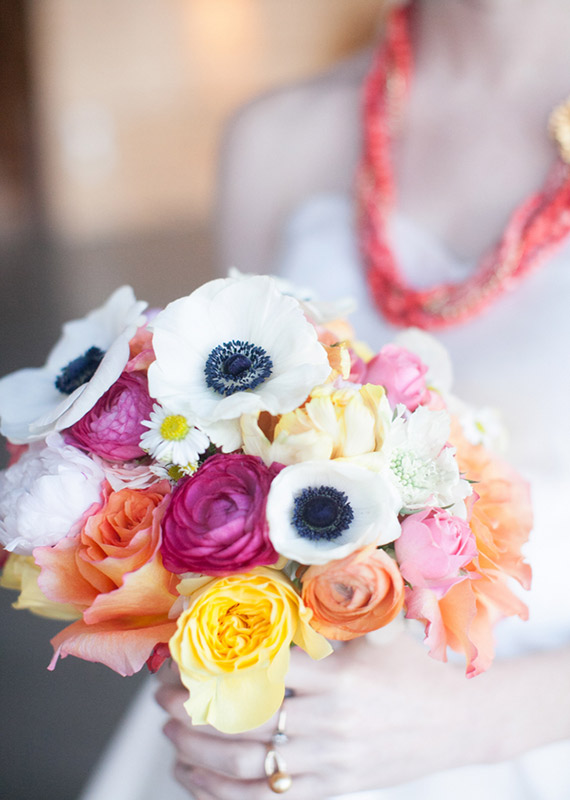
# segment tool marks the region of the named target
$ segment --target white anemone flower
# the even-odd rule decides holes
[[[357,303],[355,299],[349,296],[343,297],[333,301],[320,301],[312,288],[299,285],[278,276],[272,276],[282,294],[290,296],[298,300],[301,305],[306,316],[315,323],[321,325],[347,316],[355,311],[357,307]],[[227,273],[230,278],[243,279],[253,276],[249,273],[244,273],[232,266]]]
[[[380,470],[402,495],[402,508],[406,514],[428,507],[448,508],[460,503],[471,494],[470,484],[461,478],[453,447],[447,445],[450,433],[450,417],[446,410],[430,410],[421,406],[408,416],[404,406],[398,406],[397,415],[388,431],[386,439],[378,456],[381,465]]]
[[[0,543],[9,551],[29,556],[35,547],[54,545],[63,538],[74,533],[84,514],[93,504],[101,501],[102,484],[105,478],[102,467],[78,449],[65,444],[62,435],[52,434],[43,442],[34,442],[15,464],[0,473]]]
[[[206,283],[191,294],[168,305],[152,323],[155,360],[149,369],[149,392],[160,404],[190,420],[226,452],[237,449],[242,444],[239,421],[242,414],[256,414],[264,410],[276,415],[293,410],[304,401],[314,386],[325,381],[330,372],[326,351],[318,341],[314,328],[305,318],[298,302],[280,292],[274,279],[263,275],[240,279],[219,279]]]
[[[397,539],[401,532],[398,516],[401,501],[396,491],[381,475],[350,463],[337,461],[309,461],[284,468],[273,480],[267,500],[266,513],[269,529],[269,536],[274,547],[282,556],[302,564],[322,564],[345,557],[357,549],[370,544],[384,545]]]
[[[114,292],[102,307],[90,312],[85,318],[69,322],[63,326],[62,336],[49,355],[44,367],[23,369],[8,375],[0,380],[0,432],[14,443],[24,443],[45,438],[49,432],[68,428],[84,416],[119,377],[129,359],[129,342],[145,319],[142,315],[147,303],[136,301],[132,288],[124,286]]]
[[[191,468],[195,470],[200,456],[208,447],[210,442],[207,436],[197,428],[190,424],[185,416],[172,413],[158,404],[155,404],[148,420],[142,421],[142,425],[148,428],[141,436],[140,445],[152,458],[164,464],[173,464],[183,468]]]

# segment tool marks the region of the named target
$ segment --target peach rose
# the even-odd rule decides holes
[[[303,603],[313,611],[312,627],[329,639],[347,641],[383,627],[393,620],[401,610],[404,599],[404,583],[396,563],[386,552],[371,545],[355,552],[343,559],[320,566],[314,564],[301,575]]]
[[[147,489],[137,490],[126,488],[113,493],[108,486],[106,500],[99,512],[90,516],[77,537],[62,539],[56,546],[35,548],[34,557],[41,570],[39,585],[45,596],[57,602],[70,604],[83,613],[83,618],[65,629],[52,640],[55,652],[50,668],[54,667],[57,659],[71,654],[87,660],[104,663],[122,675],[131,674],[139,670],[150,656],[157,644],[168,641],[177,626],[167,616],[178,595],[175,589],[177,578],[164,568],[160,553],[161,534],[160,525],[170,490],[169,481],[162,481]]]

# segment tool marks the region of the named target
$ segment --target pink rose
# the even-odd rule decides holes
[[[145,452],[139,447],[140,437],[146,429],[141,425],[142,420],[149,418],[153,407],[153,402],[149,396],[147,378],[141,371],[122,374],[87,414],[66,431],[66,440],[76,446],[111,462],[122,462],[146,456]]]
[[[429,401],[430,395],[426,385],[425,377],[428,368],[416,355],[401,347],[392,344],[384,346],[379,353],[368,362],[364,382],[384,386],[389,402],[393,408],[400,403],[405,405],[410,411],[414,411],[419,405]]]
[[[186,479],[173,491],[170,504],[163,521],[163,540],[161,550],[165,567],[174,573],[195,572],[216,576],[222,576],[251,569],[256,566],[274,564],[278,559],[278,554],[270,543],[265,513],[267,497],[272,480],[283,466],[275,464],[268,469],[259,457],[235,453],[226,455],[220,454],[212,456],[203,464],[195,475]]]
[[[401,526],[401,535],[395,542],[395,551],[401,573],[413,590],[427,588],[434,592],[438,597],[442,597],[453,585],[465,579],[465,575],[460,575],[460,570],[472,561],[478,554],[475,538],[467,521],[452,515],[442,509],[432,508],[406,517]]]

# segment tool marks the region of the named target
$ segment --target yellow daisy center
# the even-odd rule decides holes
[[[182,440],[188,435],[190,428],[185,417],[181,415],[168,415],[163,421],[160,427],[160,433],[163,439],[171,441],[178,441]]]

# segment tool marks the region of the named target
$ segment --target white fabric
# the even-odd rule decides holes
[[[570,556],[570,537],[563,510],[570,482],[570,415],[567,411],[570,383],[568,348],[570,344],[570,243],[557,256],[474,320],[437,335],[451,354],[455,372],[454,393],[475,405],[492,405],[501,411],[510,433],[509,458],[531,482],[536,520],[535,531],[526,552],[534,573],[532,592],[523,595],[531,610],[530,622],[507,620],[497,628],[498,657],[556,646],[570,640],[570,581],[566,578]],[[396,331],[380,317],[370,301],[354,238],[351,205],[345,197],[328,195],[312,199],[291,219],[275,271],[298,284],[314,286],[321,300],[332,300],[348,294],[356,298],[359,308],[352,321],[360,338],[378,350]],[[570,799],[570,741],[533,751],[514,762],[489,766],[462,767],[399,787],[344,796],[343,800],[441,800],[459,797],[466,800],[562,800]],[[172,758],[161,739],[158,711],[153,706],[149,690],[144,691],[82,800],[107,800],[110,796],[128,800],[188,800],[172,782],[163,783]],[[402,218],[394,219],[391,236],[408,277],[415,286],[465,278],[474,265],[461,263],[434,239]]]

